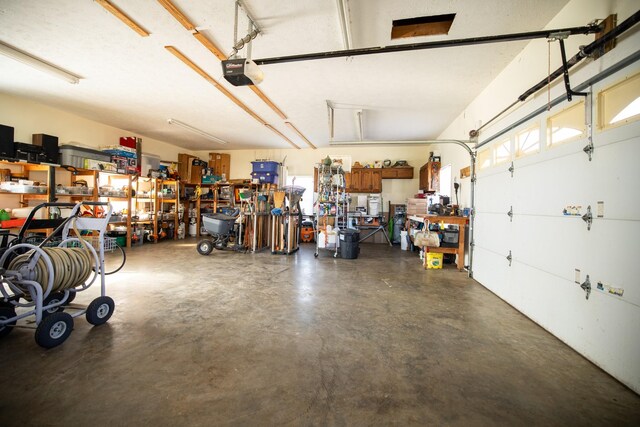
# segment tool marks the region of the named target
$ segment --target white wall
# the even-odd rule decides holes
[[[640,203],[635,186],[640,179],[640,170],[633,165],[640,154],[640,122],[616,129],[594,133],[593,139],[596,149],[593,161],[589,162],[582,149],[587,143],[586,137],[548,150],[544,146],[539,154],[514,160],[515,171],[512,179],[505,164],[478,171],[474,264],[474,277],[483,285],[635,391],[640,393],[640,341],[637,330],[640,320],[640,268],[636,259],[640,251]],[[524,91],[545,77],[547,70],[547,41],[533,41],[523,51],[465,110],[440,137],[462,138],[512,102]],[[627,1],[573,0],[569,3],[547,27],[554,28],[579,25],[615,12],[620,23],[637,10],[637,2]],[[597,61],[588,61],[571,71],[571,83],[575,86],[637,50],[640,45],[640,35],[637,31],[619,39],[618,47]],[[483,131],[479,137],[480,143],[547,102],[547,94],[544,90]],[[605,218],[596,219],[590,232],[580,217],[563,217],[562,208],[570,203],[595,208],[598,201],[605,201]],[[611,84],[640,71],[640,66],[636,64],[594,87],[594,94]],[[588,301],[579,285],[575,283],[575,268],[580,270],[580,283],[588,273],[594,288]],[[594,36],[571,37],[566,43],[568,56],[574,56],[579,45],[591,42]],[[621,297],[595,289],[598,281],[625,290]],[[511,135],[534,122],[545,128],[547,115],[542,115],[510,133]],[[560,64],[557,43],[552,46],[552,70]],[[551,100],[565,92],[559,82],[551,88]],[[512,205],[514,212],[513,223],[506,214]],[[513,258],[511,267],[505,258],[510,250]],[[564,103],[552,110],[551,114],[568,105]]]
[[[141,136],[125,130],[109,126],[23,98],[0,93],[0,123],[15,128],[15,140],[26,143],[32,143],[32,134],[42,133],[57,136],[60,145],[65,144],[80,145],[96,148],[107,145],[118,145],[120,136]],[[156,140],[142,136],[143,153],[160,155],[163,161],[177,161],[178,152],[192,153],[191,152],[166,142]]]

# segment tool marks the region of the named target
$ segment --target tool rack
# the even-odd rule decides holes
[[[320,248],[334,252],[334,257],[337,257],[339,248],[339,236],[335,234],[335,243],[331,243],[328,238],[327,229],[329,225],[334,228],[346,228],[347,224],[347,216],[349,209],[349,199],[346,190],[345,174],[342,165],[336,163],[328,165],[322,163],[317,166],[317,198],[314,204],[316,250],[314,256],[318,257]]]

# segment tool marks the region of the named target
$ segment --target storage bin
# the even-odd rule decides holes
[[[62,145],[59,147],[60,155],[60,164],[67,166],[71,166],[77,168],[84,168],[85,163],[85,159],[90,159],[105,162],[110,162],[110,155],[101,151],[88,148],[70,145]]]
[[[274,161],[253,161],[252,164],[253,168],[253,172],[266,173],[272,173],[277,175],[279,163]]]
[[[147,176],[150,169],[155,170],[160,169],[160,164],[161,160],[160,156],[142,153],[141,166],[141,176]]]
[[[251,175],[254,181],[258,181],[260,183],[265,183],[276,184],[278,181],[278,176],[276,173],[268,172],[252,172],[252,174]]]

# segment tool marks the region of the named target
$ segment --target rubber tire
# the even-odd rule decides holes
[[[64,292],[51,292],[43,301],[43,307],[48,305],[54,301],[61,302],[64,297]],[[60,306],[47,310],[43,310],[43,317],[48,316],[54,313],[64,311],[64,306]]]
[[[77,295],[77,292],[71,290],[70,289],[69,294],[67,301],[64,303],[67,304],[67,305],[72,303],[75,299]]]
[[[37,344],[44,348],[53,348],[63,343],[68,338],[72,331],[74,323],[73,318],[70,314],[63,312],[56,312],[44,317],[36,329],[35,336],[35,340]]]
[[[197,250],[199,254],[204,255],[208,255],[212,252],[214,248],[214,244],[212,241],[208,240],[201,240],[197,245]]]
[[[12,318],[16,316],[15,309],[8,307],[4,306],[0,308],[0,320],[6,320]],[[15,328],[11,327],[16,324],[16,320],[11,321],[8,325],[0,326],[0,338],[7,336]]]
[[[112,315],[115,308],[115,303],[113,299],[107,296],[100,296],[92,301],[87,308],[86,317],[87,322],[95,326],[101,325],[107,322]]]

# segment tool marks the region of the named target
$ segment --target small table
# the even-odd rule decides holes
[[[367,234],[360,238],[358,242],[361,242],[381,231],[387,241],[391,247],[392,243],[388,235],[386,228],[387,224],[383,220],[383,215],[369,215],[357,212],[348,212],[348,225],[351,225],[351,220],[353,219],[357,220],[355,227],[359,230],[372,230]],[[367,220],[371,220],[371,223],[367,223]]]
[[[449,254],[457,254],[456,265],[459,270],[464,270],[465,238],[465,227],[468,223],[468,217],[449,216],[429,215],[414,215],[407,218],[410,220],[425,223],[428,221],[434,223],[454,224],[459,226],[459,236],[458,247],[437,247],[427,246],[427,252]]]

